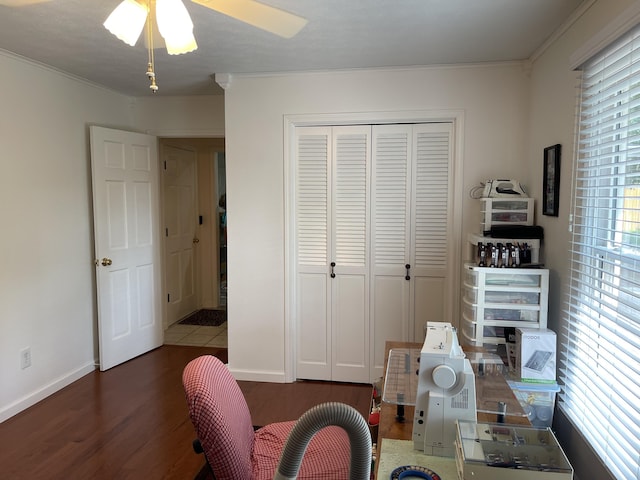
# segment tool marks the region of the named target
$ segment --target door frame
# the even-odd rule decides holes
[[[452,207],[451,237],[453,242],[447,262],[453,270],[447,285],[448,297],[445,301],[445,321],[458,326],[462,253],[462,225],[463,183],[462,168],[464,152],[465,111],[460,109],[451,110],[438,110],[313,114],[292,114],[284,116],[284,209],[284,240],[285,244],[284,299],[284,370],[285,382],[293,382],[297,377],[296,367],[297,351],[297,325],[294,320],[296,308],[295,301],[297,295],[295,277],[296,258],[294,249],[295,243],[295,188],[296,128],[304,126],[319,126],[408,123],[452,122],[453,150],[452,164],[453,186],[461,186],[452,192]]]
[[[206,177],[200,178],[200,173],[198,169],[203,148],[208,148],[207,156],[209,155],[211,170],[215,161],[215,151],[225,151],[225,137],[224,132],[214,132],[204,135],[200,132],[191,134],[187,132],[176,133],[159,131],[151,133],[158,138],[158,151],[160,152],[162,145],[191,150],[196,150],[196,183],[198,210],[200,210],[199,204],[200,198],[200,185],[202,181],[209,185],[212,197],[208,201],[214,202],[213,193],[214,195],[217,187],[213,184],[212,172],[205,173]],[[201,303],[206,300],[202,290],[202,279],[199,272],[197,278],[197,292],[199,308],[206,307],[215,307],[220,305],[208,305]],[[216,279],[217,263],[215,257],[218,246],[217,238],[213,238],[216,244],[211,247],[214,251],[211,265],[199,267],[203,269],[210,267],[212,278]],[[165,288],[165,281],[167,273],[165,260],[166,254],[164,241],[162,243],[162,287]],[[166,291],[163,290],[162,307],[164,331],[168,328],[166,301]],[[164,188],[160,188],[159,202],[160,208],[160,218],[164,220]],[[159,153],[158,158],[159,165],[158,169],[162,168],[162,159]],[[213,300],[219,300],[215,294]],[[219,141],[223,145],[216,145]],[[205,143],[204,147],[200,144]]]

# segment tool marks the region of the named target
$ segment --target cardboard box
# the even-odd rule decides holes
[[[546,329],[522,328],[516,328],[516,376],[520,378],[522,382],[543,383],[551,383],[556,381],[556,334],[552,330]]]

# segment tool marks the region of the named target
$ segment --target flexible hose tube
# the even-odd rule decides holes
[[[281,456],[274,480],[291,480],[296,479],[306,449],[313,436],[321,429],[330,425],[340,426],[345,430],[349,438],[351,450],[350,471],[349,480],[369,480],[371,465],[371,438],[368,425],[360,413],[351,406],[336,402],[330,402],[315,406],[302,415],[290,433]]]

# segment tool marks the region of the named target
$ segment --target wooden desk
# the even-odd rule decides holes
[[[498,401],[506,401],[508,405],[508,411],[515,415],[506,415],[505,423],[526,425],[531,426],[529,421],[505,379],[501,375],[491,377],[490,383],[476,381],[476,396],[479,401],[497,404]],[[382,439],[386,438],[402,440],[412,440],[413,420],[415,408],[411,406],[405,406],[404,423],[396,421],[397,405],[383,402],[381,406],[377,440],[378,449],[382,448]],[[386,341],[386,348],[384,373],[386,374],[389,350],[399,348],[411,348],[422,349],[422,343]],[[478,412],[477,417],[478,422],[488,422],[492,423],[497,421],[497,415],[488,413]],[[465,352],[478,351],[475,347],[463,347]]]

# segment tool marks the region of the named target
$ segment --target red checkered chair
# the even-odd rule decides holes
[[[191,420],[195,428],[197,437],[210,467],[216,480],[270,480],[274,478],[282,450],[290,433],[296,422],[292,421],[274,423],[254,430],[250,413],[245,399],[239,386],[225,364],[213,356],[201,356],[191,361],[184,369],[183,382]],[[318,431],[310,441],[304,454],[297,479],[342,480],[349,478],[350,456],[350,446],[348,434],[341,427],[330,425]]]

